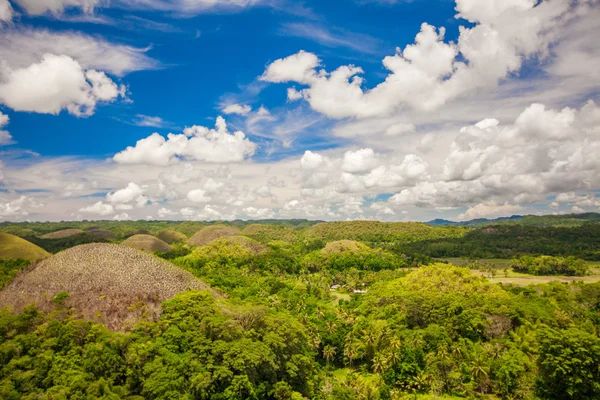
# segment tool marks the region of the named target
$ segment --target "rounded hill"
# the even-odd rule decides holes
[[[325,248],[321,249],[323,254],[343,254],[350,253],[369,252],[371,249],[367,246],[359,242],[351,240],[340,240],[338,241],[330,242],[326,244]]]
[[[39,263],[32,269],[17,276],[0,294],[0,308],[10,306],[19,312],[27,305],[34,303],[44,311],[52,311],[58,295],[68,293],[68,297],[64,300],[65,306],[76,308],[86,318],[101,322],[114,330],[125,329],[142,315],[157,321],[161,311],[160,303],[186,290],[209,290],[214,296],[218,293],[189,273],[164,260],[138,250],[115,244],[96,243],[73,247]]]
[[[253,253],[257,254],[266,251],[267,247],[255,240],[245,236],[237,235],[235,236],[231,236],[219,238],[218,242],[228,246],[238,246],[247,251]]]
[[[235,236],[241,234],[240,230],[234,227],[229,226],[225,225],[212,225],[202,229],[194,234],[187,242],[188,245],[201,246],[207,245],[214,240],[222,237]]]
[[[24,259],[33,261],[45,259],[50,256],[50,254],[38,246],[22,238],[6,233],[0,233],[0,259],[8,260],[15,259]]]
[[[186,235],[180,232],[173,230],[165,230],[160,232],[157,236],[157,238],[158,238],[165,242],[169,244],[171,244],[184,241],[188,238],[187,237]]]
[[[136,249],[154,253],[155,252],[166,252],[172,250],[171,246],[170,246],[159,238],[150,235],[144,234],[137,234],[130,237],[121,243],[124,245]]]
[[[61,230],[54,232],[49,233],[42,236],[40,237],[43,239],[61,239],[70,237],[78,235],[84,233],[84,231],[80,229],[63,229],[65,230]]]

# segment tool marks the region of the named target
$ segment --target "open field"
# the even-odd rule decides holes
[[[543,284],[556,281],[566,283],[576,282],[593,283],[600,281],[600,262],[587,262],[592,266],[591,271],[591,275],[583,277],[571,276],[540,276],[523,274],[513,271],[510,266],[512,259],[494,259],[472,260],[461,258],[444,258],[437,261],[444,261],[459,266],[466,266],[473,261],[485,262],[499,269],[493,277],[488,272],[479,270],[472,270],[476,273],[487,277],[491,283],[511,284],[521,286],[533,285],[538,284]],[[505,274],[504,267],[509,267]]]

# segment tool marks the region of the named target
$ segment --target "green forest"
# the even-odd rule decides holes
[[[600,260],[600,225],[592,221],[578,225],[534,226],[514,222],[475,227],[361,221],[328,223],[294,220],[286,221],[234,221],[229,223],[181,222],[88,222],[0,224],[0,363],[0,399],[297,399],[600,399],[600,277],[595,260]],[[133,290],[119,288],[111,274],[126,280],[134,267],[147,272]],[[82,282],[77,269],[94,268],[99,282]],[[118,316],[106,314],[105,303],[124,310]],[[463,267],[449,261],[449,257],[464,259]],[[524,284],[506,283],[511,279],[521,279]],[[24,291],[29,297],[17,300]]]

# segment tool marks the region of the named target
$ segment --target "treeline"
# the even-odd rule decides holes
[[[574,256],[588,260],[600,260],[600,224],[588,224],[575,227],[540,227],[496,225],[478,229],[468,232],[462,237],[419,241],[404,245],[395,246],[398,251],[407,251],[424,254],[431,257],[500,258],[508,259],[528,255]]]
[[[541,276],[553,275],[576,276],[585,276],[589,274],[590,268],[584,261],[575,257],[564,257],[541,256],[537,257],[527,256],[523,256],[512,261],[511,266],[515,272],[523,273]]]

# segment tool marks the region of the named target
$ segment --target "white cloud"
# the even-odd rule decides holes
[[[21,196],[12,200],[0,197],[0,217],[9,219],[21,217],[25,217],[29,215],[27,208],[28,205],[34,207],[38,206],[31,197],[25,196]]]
[[[363,90],[362,69],[352,65],[342,66],[331,72],[317,70],[321,63],[316,55],[302,51],[294,55],[274,61],[267,69],[260,79],[275,83],[294,82],[308,86],[300,92],[296,90],[287,92],[290,100],[303,96],[313,109],[332,118],[387,116],[396,111],[406,108],[428,111],[436,109],[450,100],[479,90],[496,86],[500,80],[519,70],[525,60],[545,53],[560,31],[563,23],[583,6],[559,0],[547,0],[537,5],[531,0],[493,0],[484,2],[472,0],[457,0],[457,9],[462,17],[475,24],[471,28],[461,27],[458,43],[446,42],[444,28],[437,28],[424,23],[413,44],[384,59],[383,64],[390,72],[385,81],[371,89]]]
[[[1,112],[0,113],[0,146],[2,146],[14,143],[14,142],[11,135],[8,131],[2,129],[9,123],[9,117]]]
[[[466,220],[482,218],[493,218],[497,217],[510,216],[521,211],[522,207],[518,205],[512,205],[508,203],[501,204],[487,203],[481,203],[471,207],[464,213],[459,215],[458,219],[462,220]]]
[[[263,75],[260,79],[264,81],[278,83],[293,81],[295,82],[308,84],[314,80],[316,76],[315,68],[321,63],[316,55],[301,50],[300,52],[285,58],[277,60],[270,64]]]
[[[187,197],[189,200],[195,203],[206,203],[212,201],[211,197],[207,194],[205,190],[201,189],[196,189],[188,192]]]
[[[104,203],[101,201],[99,201],[94,204],[90,206],[79,209],[80,212],[98,215],[101,216],[113,215],[115,211],[113,205]]]
[[[113,204],[124,204],[133,202],[137,202],[144,193],[145,189],[139,186],[135,182],[131,182],[124,188],[111,193],[106,194],[106,200]]]
[[[160,219],[161,218],[166,218],[173,217],[179,214],[178,212],[170,210],[170,209],[163,207],[159,209],[157,213]]]
[[[367,148],[354,151],[349,151],[345,153],[343,158],[342,165],[342,169],[346,172],[355,174],[359,174],[366,173],[374,169],[377,164],[377,160],[375,154],[373,150],[369,148]]]
[[[133,122],[134,125],[142,127],[149,127],[162,128],[166,126],[166,122],[160,117],[156,116],[150,116],[139,114],[137,114]]]
[[[304,154],[300,161],[302,168],[307,169],[315,169],[319,167],[324,164],[325,158],[319,154],[307,150]]]
[[[416,129],[415,125],[411,123],[399,123],[391,126],[386,129],[385,134],[388,136],[398,136],[409,133],[413,133],[417,130]]]
[[[78,62],[84,70],[92,69],[105,72],[119,76],[135,71],[159,68],[161,63],[145,55],[150,48],[136,48],[131,46],[110,42],[100,38],[73,31],[51,31],[42,29],[20,28],[2,30],[0,37],[0,58],[4,61],[13,69],[21,69],[40,62],[44,54],[52,54],[68,56]]]
[[[248,115],[252,110],[252,108],[248,105],[234,104],[230,104],[222,108],[222,112],[226,114],[236,114],[244,116]]]
[[[272,209],[266,208],[246,207],[248,208],[243,209],[243,212],[249,217],[255,219],[266,219],[273,218],[275,214],[274,213]]]
[[[51,54],[45,54],[40,62],[21,69],[13,70],[5,65],[1,73],[5,78],[0,84],[0,102],[16,111],[24,111],[51,114],[58,114],[64,109],[77,116],[89,116],[93,113],[97,103],[114,101],[119,97],[124,97],[125,87],[116,84],[102,72],[92,70],[84,71],[78,62],[67,56],[59,56]]]
[[[124,212],[123,213],[116,215],[113,218],[113,220],[121,221],[125,220],[129,220],[131,219],[128,213]]]
[[[8,0],[0,0],[0,27],[4,21],[4,23],[9,22],[12,20],[14,12],[11,5]]]
[[[226,163],[239,162],[253,155],[257,145],[252,142],[240,131],[230,134],[227,128],[225,121],[222,117],[218,117],[215,130],[200,126],[193,126],[185,129],[183,134],[169,134],[166,139],[157,133],[138,141],[135,146],[130,146],[113,157],[114,161],[121,164],[135,164],[166,165],[176,162],[180,159],[205,161],[215,163]]]
[[[30,15],[41,15],[47,13],[58,15],[62,13],[67,8],[78,8],[85,13],[92,13],[95,7],[101,3],[101,0],[42,0],[44,1],[36,0],[13,0]]]

